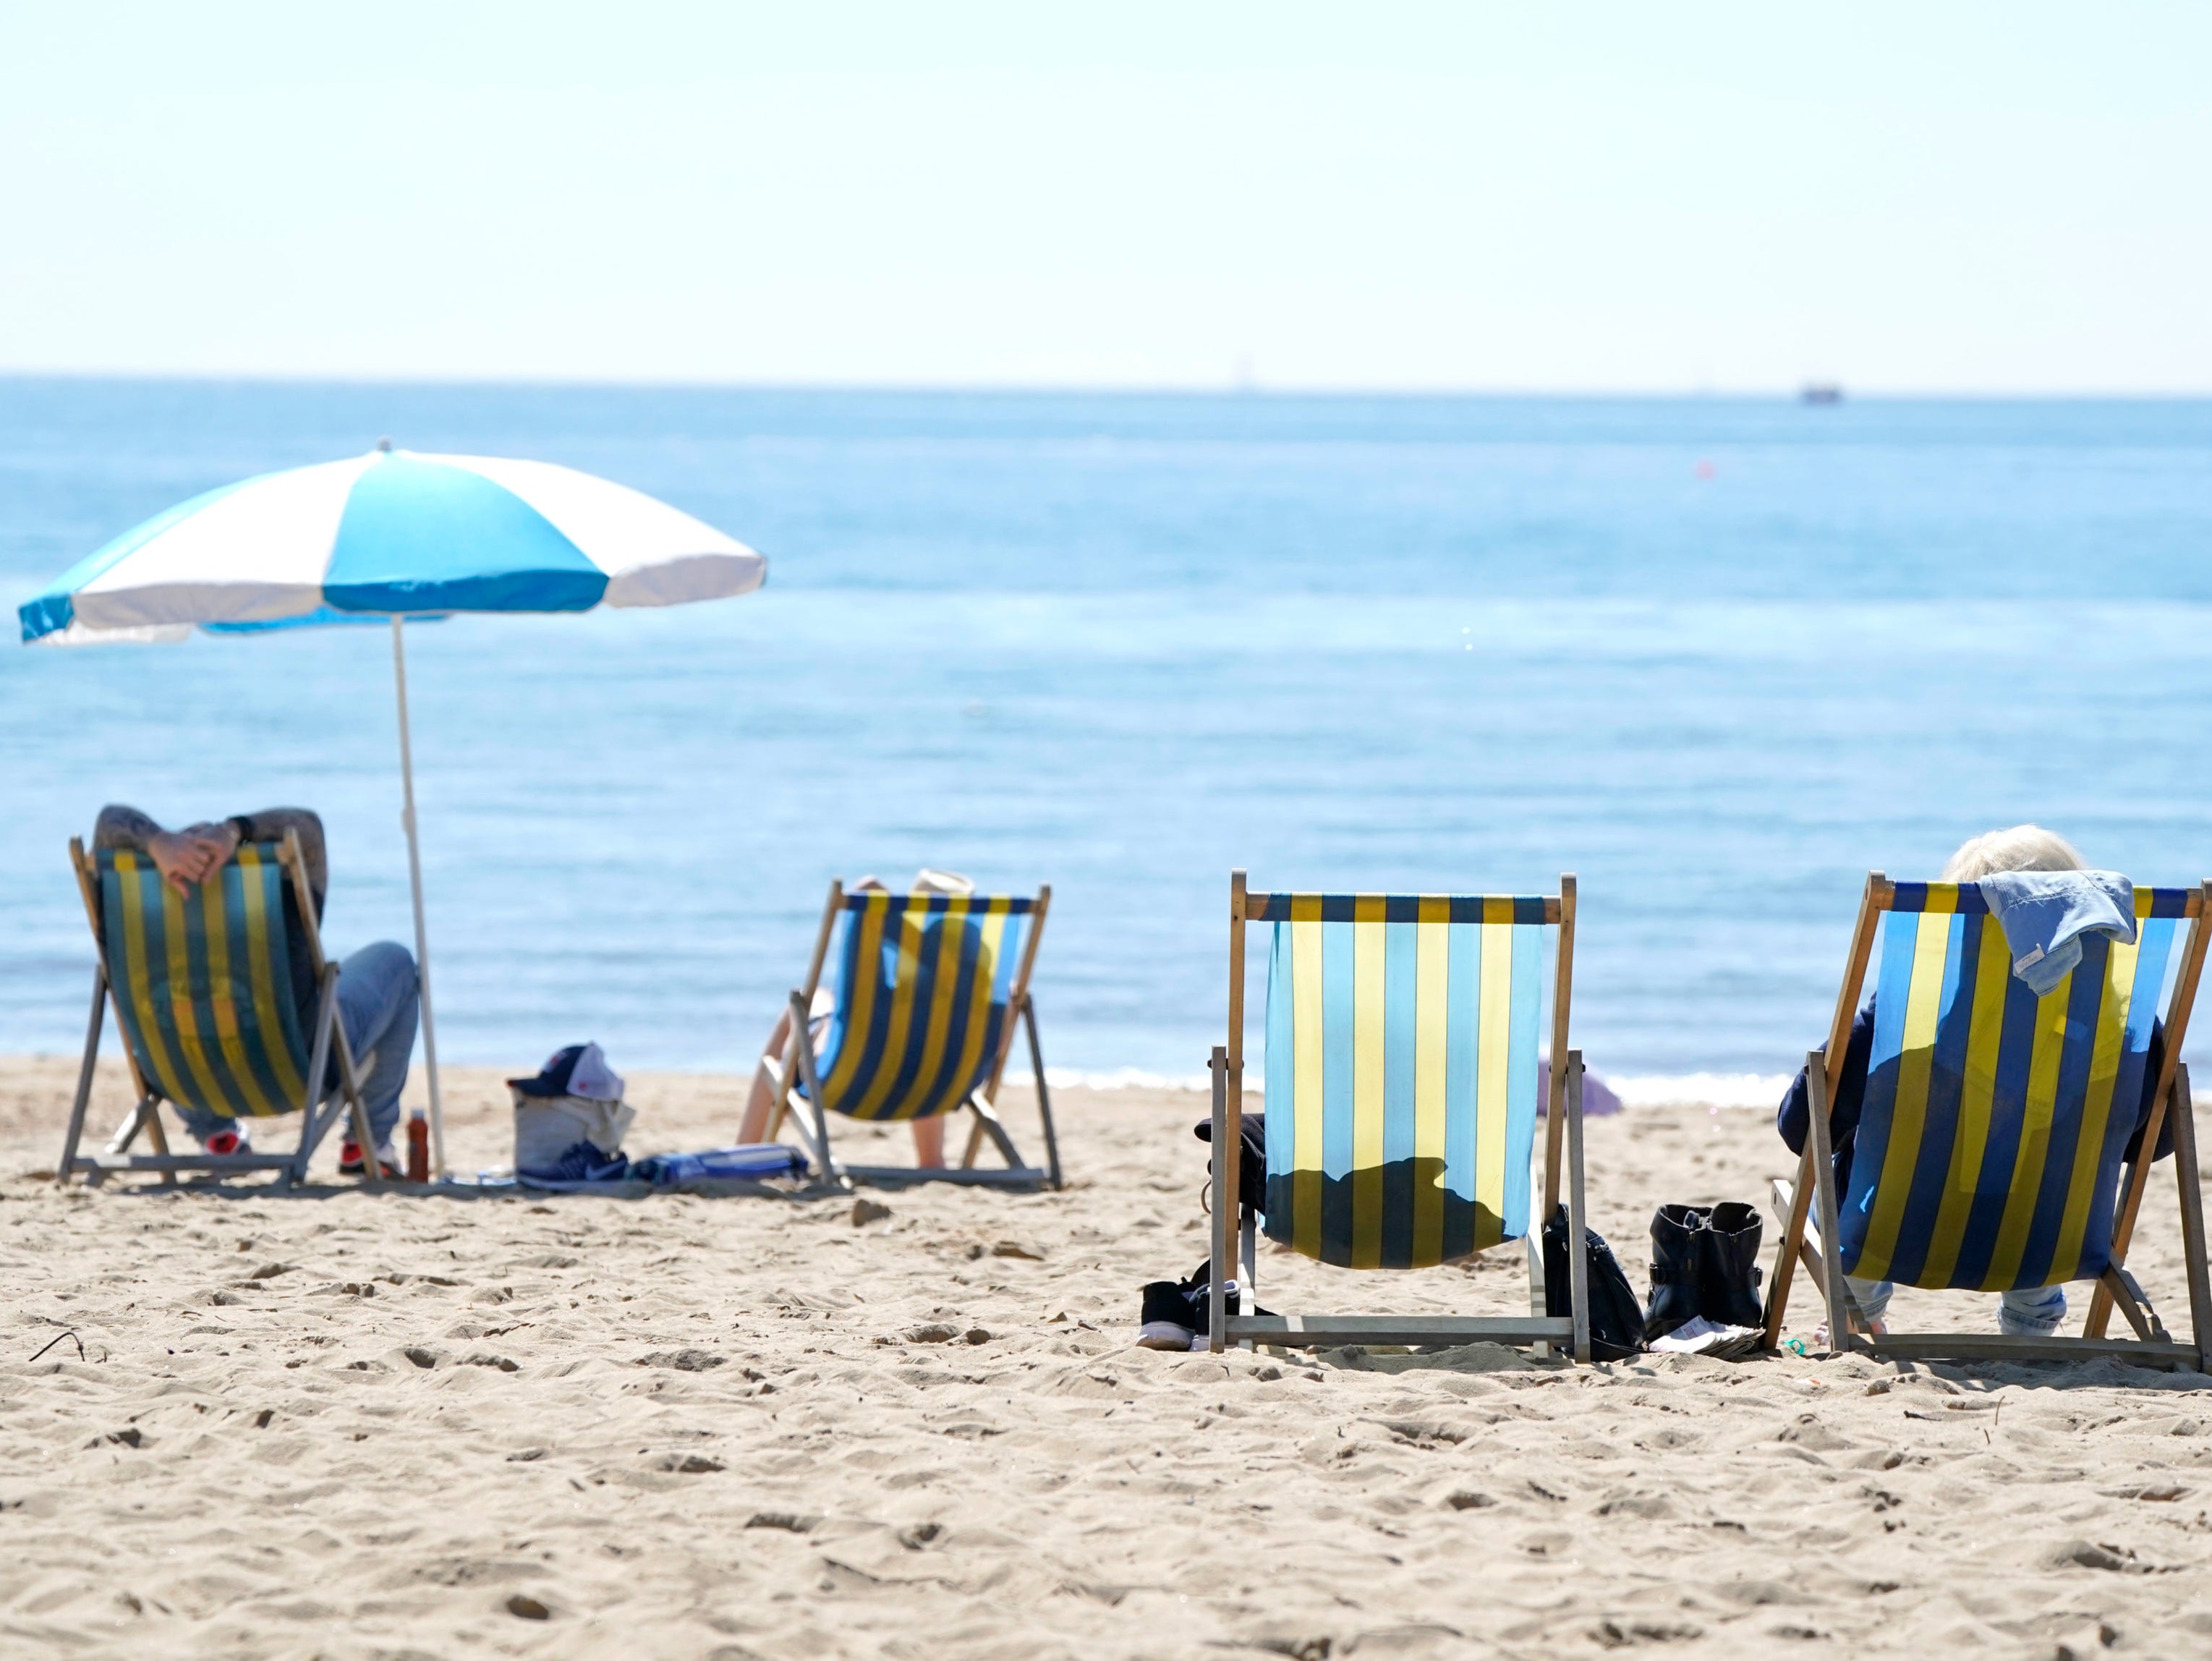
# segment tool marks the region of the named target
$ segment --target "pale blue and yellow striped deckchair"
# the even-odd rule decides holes
[[[335,1000],[338,967],[324,960],[296,835],[280,843],[244,844],[216,874],[180,896],[141,854],[102,849],[88,856],[77,838],[70,849],[98,954],[86,1045],[58,1179],[83,1173],[95,1183],[112,1172],[232,1174],[279,1171],[287,1187],[303,1180],[316,1147],[344,1110],[354,1111],[356,1137],[369,1147],[366,1115]],[[158,1109],[163,1100],[243,1120],[300,1112],[302,1133],[295,1153],[172,1153]],[[104,1157],[79,1154],[106,1010],[112,1001],[137,1100]],[[295,998],[293,955],[304,951],[319,999],[311,1032],[302,1033]],[[309,1082],[326,1078],[333,1056],[340,1086],[325,1107]],[[132,1156],[129,1147],[143,1129],[156,1152]]]
[[[2051,1359],[2106,1352],[2197,1366],[2212,1326],[2187,1072],[2178,1062],[2206,950],[2206,887],[2135,889],[2136,944],[2087,937],[2077,969],[2040,1000],[2013,971],[2003,934],[1975,884],[1894,882],[1870,874],[1829,1044],[1807,1060],[1812,1122],[1797,1184],[1775,1185],[1786,1229],[1767,1312],[1770,1343],[1779,1335],[1794,1265],[1802,1256],[1828,1302],[1831,1344],[1902,1359]],[[1847,1275],[1925,1288],[2001,1292],[2090,1281],[2096,1287],[2083,1336],[2040,1338],[1981,1334],[1868,1334],[1843,1277]],[[2123,1265],[2162,1123],[2172,1115],[2192,1323],[2191,1342],[2172,1339]],[[1875,1032],[1847,1189],[1836,1192],[1827,1111],[1869,961],[1876,962]],[[2137,1159],[2126,1164],[2161,992],[2171,977],[2160,1072]],[[2116,1302],[2137,1335],[2134,1341],[2105,1339],[2104,1317]],[[1809,1233],[1808,1203],[1817,1202],[1818,1234]]]
[[[830,1181],[947,1181],[1004,1186],[1061,1186],[1060,1158],[1029,982],[1051,893],[1048,885],[1032,897],[846,890],[832,884],[805,984],[792,994],[791,1037],[781,1057],[768,1061],[776,1092],[772,1137],[798,1098],[811,1110],[811,1131],[793,1114],[815,1160]],[[961,1165],[945,1169],[839,1165],[830,1148],[825,1110],[867,1122],[914,1121],[964,1110],[975,1117]],[[1042,1169],[1026,1164],[993,1105],[1018,1025],[1024,1030],[1035,1076],[1048,1161]],[[810,1040],[808,1016],[835,937],[836,946],[836,1001],[819,1057]],[[976,1168],[975,1157],[987,1136],[1006,1163],[1005,1171]]]
[[[1254,894],[1240,870],[1231,876],[1229,1043],[1214,1050],[1213,1263],[1244,1262],[1240,1302],[1255,1282],[1254,1220],[1239,1213],[1245,927],[1271,925],[1265,1028],[1266,1237],[1320,1262],[1352,1269],[1418,1269],[1453,1262],[1530,1234],[1558,1203],[1565,1140],[1569,1241],[1582,1239],[1581,1059],[1567,1047],[1576,885],[1569,874],[1557,896],[1531,897]],[[1589,1358],[1583,1252],[1570,1250],[1570,1315],[1547,1314],[1539,1251],[1531,1249],[1534,1308],[1530,1317],[1255,1315],[1229,1311],[1217,1272],[1208,1322],[1212,1348],[1245,1341],[1313,1348],[1354,1342],[1412,1343],[1490,1342],[1559,1345]],[[1532,1195],[1547,928],[1556,931],[1550,1033],[1553,1056],[1542,1188]]]

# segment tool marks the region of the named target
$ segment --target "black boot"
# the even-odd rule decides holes
[[[1671,1204],[1660,1207],[1652,1221],[1651,1299],[1644,1317],[1644,1330],[1646,1342],[1672,1332],[1699,1314],[1702,1244],[1711,1208]]]
[[[1698,1285],[1698,1312],[1717,1324],[1757,1328],[1763,1321],[1758,1262],[1763,1225],[1756,1208],[1742,1202],[1725,1202],[1714,1207],[1700,1242],[1702,1260]]]

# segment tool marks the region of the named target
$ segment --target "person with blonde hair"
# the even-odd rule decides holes
[[[2002,873],[2078,871],[2086,868],[2081,855],[2064,837],[2039,825],[2026,823],[1969,838],[1947,861],[1939,879],[1947,883],[1974,882]],[[1838,1192],[1847,1187],[1867,1079],[1875,1029],[1875,1001],[1871,996],[1854,1020],[1831,1106],[1830,1126]],[[1999,1330],[2010,1335],[2049,1335],[2064,1317],[2068,1305],[2063,1285],[2008,1291],[2000,1295]],[[2163,1025],[2154,1022],[2125,1159],[2136,1159],[2165,1057]],[[1809,1094],[1806,1073],[1801,1068],[1778,1112],[1778,1129],[1792,1153],[1802,1155],[1809,1128]],[[1892,1282],[1846,1276],[1850,1291],[1877,1335],[1887,1330],[1882,1318],[1894,1289]],[[2164,1159],[2172,1153],[2170,1117],[2162,1128],[2154,1158]]]

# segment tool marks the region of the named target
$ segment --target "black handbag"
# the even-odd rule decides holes
[[[1643,1307],[1606,1241],[1594,1231],[1585,1228],[1583,1243],[1591,1354],[1595,1360],[1618,1360],[1644,1350]],[[1572,1315],[1568,1244],[1568,1208],[1562,1202],[1543,1226],[1542,1239],[1547,1314],[1553,1318]]]

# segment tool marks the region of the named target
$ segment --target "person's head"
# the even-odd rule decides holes
[[[1989,831],[1968,840],[1948,860],[1939,879],[1945,882],[1972,882],[1998,873],[2083,870],[2085,863],[2077,851],[2060,835],[2032,824]]]

